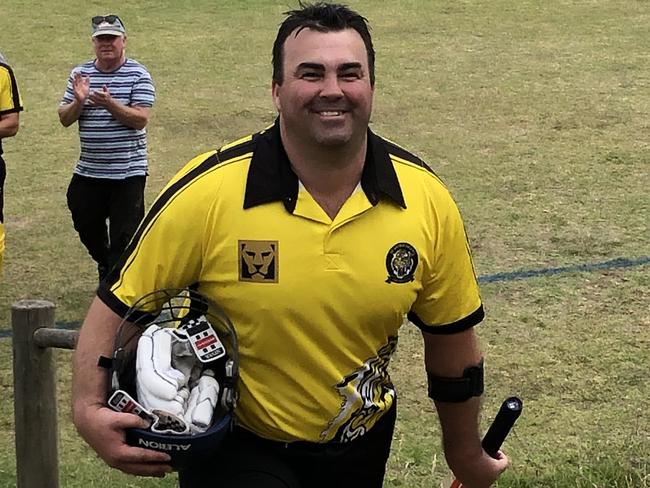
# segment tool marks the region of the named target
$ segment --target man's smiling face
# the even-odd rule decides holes
[[[361,36],[353,29],[325,32],[306,28],[289,36],[284,44],[283,75],[282,85],[274,82],[272,88],[273,98],[286,132],[306,143],[327,146],[339,146],[364,140],[371,112],[374,89],[371,85],[367,52]]]

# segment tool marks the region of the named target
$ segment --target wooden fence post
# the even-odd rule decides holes
[[[58,467],[58,443],[56,385],[56,368],[51,348],[39,347],[32,339],[36,330],[45,327],[54,327],[54,306],[51,302],[38,300],[22,300],[12,305],[14,394],[14,407],[17,475],[17,488],[59,488]]]

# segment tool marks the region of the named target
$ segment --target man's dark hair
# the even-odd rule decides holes
[[[280,26],[273,47],[273,81],[279,85],[282,84],[284,75],[283,71],[284,43],[291,33],[296,31],[296,35],[305,28],[323,32],[340,31],[350,28],[358,32],[364,42],[367,52],[371,87],[375,84],[375,54],[369,29],[367,19],[344,5],[340,4],[320,2],[313,4],[305,4],[300,0],[298,9],[285,12],[286,18]]]

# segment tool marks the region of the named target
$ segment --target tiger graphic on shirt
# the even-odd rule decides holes
[[[397,337],[389,337],[389,342],[379,350],[377,356],[368,360],[358,369],[344,378],[336,387],[342,398],[341,408],[338,415],[330,422],[325,430],[320,435],[321,441],[349,442],[362,436],[379,420],[382,414],[388,410],[395,400],[395,391],[387,370],[390,359],[397,345]]]

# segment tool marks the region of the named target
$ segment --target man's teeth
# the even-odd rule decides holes
[[[324,116],[338,116],[342,114],[342,112],[340,111],[321,111],[320,114]]]

